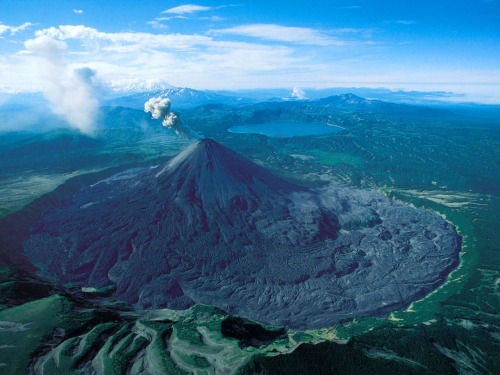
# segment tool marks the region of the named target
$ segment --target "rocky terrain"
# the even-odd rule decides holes
[[[151,168],[132,169],[77,191],[72,199],[45,213],[24,243],[24,251],[43,274],[55,276],[62,282],[72,282],[88,290],[114,287],[116,297],[146,309],[166,307],[180,310],[196,303],[215,306],[260,323],[298,328],[326,327],[357,316],[378,315],[401,308],[435,289],[458,263],[461,240],[452,226],[432,212],[415,209],[392,201],[376,192],[338,185],[320,189],[310,189],[284,180],[212,140],[204,139],[194,144],[166,164]]]

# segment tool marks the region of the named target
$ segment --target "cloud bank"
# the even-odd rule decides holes
[[[94,94],[95,71],[87,67],[74,69],[67,63],[64,56],[68,48],[66,43],[52,38],[43,34],[34,39],[26,40],[25,45],[26,49],[38,57],[38,69],[43,85],[43,94],[49,102],[53,112],[63,117],[70,125],[87,134],[93,133],[95,129],[95,122],[98,112],[98,102]]]
[[[289,25],[274,23],[238,23],[237,18],[226,18],[226,22],[213,21],[217,9],[225,8],[223,15],[232,13],[237,7],[187,4],[165,10],[163,16],[139,27],[140,31],[124,28],[100,29],[86,25],[64,25],[41,29],[35,32],[35,39],[45,36],[67,44],[62,53],[67,70],[86,67],[99,72],[99,78],[114,89],[125,89],[133,79],[144,82],[158,78],[175,86],[217,90],[290,87],[290,84],[308,88],[345,87],[380,87],[429,91],[437,89],[458,92],[472,92],[470,86],[475,84],[474,98],[477,91],[490,102],[498,102],[498,84],[500,77],[496,62],[498,53],[492,40],[482,42],[484,53],[470,54],[460,63],[449,64],[446,58],[434,60],[421,58],[411,41],[396,38],[388,31],[409,26],[383,20],[367,29],[363,24],[344,23],[341,28],[325,23],[314,26],[292,20]],[[47,78],[39,76],[41,56],[27,50],[18,49],[21,30],[30,27],[30,22],[17,26],[0,25],[0,92],[39,91],[40,86],[47,86]],[[174,23],[163,25],[162,20],[183,18]],[[409,24],[405,17],[395,18]],[[428,87],[438,82],[440,86]],[[198,17],[209,13],[209,17]],[[403,51],[395,55],[394,50]],[[190,28],[188,23],[197,24]]]
[[[273,24],[247,24],[229,28],[212,30],[211,34],[223,34],[236,35],[261,39],[271,41],[323,46],[336,45],[344,45],[344,42],[331,37],[320,31],[314,29],[301,27],[292,27]]]

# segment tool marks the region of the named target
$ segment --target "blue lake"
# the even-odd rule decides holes
[[[307,123],[280,121],[276,121],[274,122],[270,122],[258,124],[251,124],[235,126],[229,129],[230,132],[244,134],[260,134],[275,138],[284,138],[298,136],[318,135],[325,134],[336,133],[345,129],[338,126],[321,123]]]

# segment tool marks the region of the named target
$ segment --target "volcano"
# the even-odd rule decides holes
[[[42,273],[88,288],[116,287],[115,297],[129,302],[142,309],[159,308],[183,309],[198,303],[217,306],[227,311],[261,323],[298,328],[320,328],[357,316],[378,315],[401,308],[436,288],[457,264],[461,241],[452,225],[431,212],[415,209],[392,201],[376,192],[344,186],[310,189],[285,180],[210,139],[202,139],[165,164],[150,168],[132,169],[77,191],[71,200],[49,211],[32,227],[30,236],[24,243],[24,252]]]

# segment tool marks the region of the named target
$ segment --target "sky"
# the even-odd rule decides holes
[[[278,1],[274,0],[209,1],[131,0],[0,0],[0,92],[43,92],[61,101],[71,87],[79,88],[75,95],[88,96],[91,85],[114,90],[125,90],[138,85],[166,82],[175,86],[215,90],[231,90],[261,88],[275,88],[382,87],[394,89],[465,93],[463,99],[486,103],[500,103],[500,0],[379,0]]]

